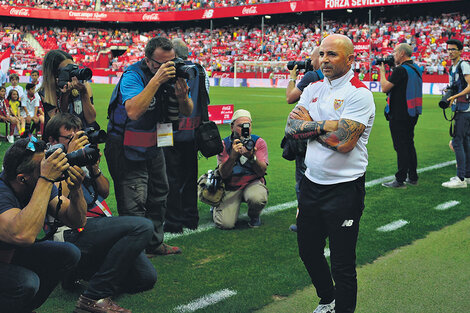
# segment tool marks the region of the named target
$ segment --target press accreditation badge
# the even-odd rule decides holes
[[[160,147],[173,146],[173,132],[172,123],[160,123],[158,124],[157,125],[157,147]]]

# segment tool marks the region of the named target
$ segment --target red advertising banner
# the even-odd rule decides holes
[[[224,124],[231,123],[231,121],[234,111],[234,105],[232,104],[227,104],[223,105],[208,105],[209,120],[213,121],[217,124]]]
[[[460,1],[458,0],[306,0],[302,1],[297,1],[281,2],[253,5],[206,9],[183,11],[151,12],[123,12],[91,11],[76,11],[32,8],[11,6],[7,5],[0,5],[0,16],[6,16],[45,19],[89,21],[147,22],[178,21],[224,18],[238,16],[246,16],[289,13],[309,11],[318,11],[334,9],[359,8],[381,6],[415,4]]]
[[[370,42],[368,41],[366,42],[355,42],[354,45],[354,52],[356,53],[369,52]]]

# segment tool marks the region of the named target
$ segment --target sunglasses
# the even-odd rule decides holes
[[[37,138],[32,135],[31,134],[30,139],[26,147],[26,150],[28,150],[32,152],[36,152],[36,148],[35,143],[39,142],[38,141]]]

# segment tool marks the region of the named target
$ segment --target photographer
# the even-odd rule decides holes
[[[190,115],[193,108],[193,103],[188,95],[188,86],[185,80],[179,76],[176,80],[175,54],[171,41],[163,37],[158,37],[150,40],[145,47],[145,58],[140,61],[129,66],[122,76],[120,81],[113,91],[108,110],[109,121],[108,126],[108,138],[106,142],[105,153],[110,173],[113,178],[118,211],[120,215],[146,216],[153,221],[154,231],[151,241],[146,250],[148,256],[175,254],[182,251],[177,247],[172,247],[163,243],[164,236],[163,227],[168,191],[168,183],[164,156],[161,146],[165,146],[172,138],[172,123],[167,123],[168,109],[169,102],[177,101],[179,112],[184,115]],[[173,89],[174,93],[168,93],[169,89]],[[169,83],[175,79],[174,85]]]
[[[181,114],[179,116],[179,125],[178,129],[173,131],[174,145],[170,146],[164,148],[167,175],[169,184],[169,192],[167,200],[167,207],[165,218],[164,231],[167,232],[179,233],[183,231],[183,227],[194,229],[198,228],[199,214],[197,204],[197,192],[198,164],[197,149],[195,139],[195,130],[201,123],[202,106],[208,104],[208,98],[200,95],[199,92],[202,88],[206,88],[208,95],[209,83],[207,76],[204,74],[205,79],[203,80],[198,76],[187,81],[190,89],[190,94],[194,107],[190,116],[186,117]],[[174,39],[172,42],[176,56],[182,59],[186,65],[195,66],[192,62],[187,60],[188,56],[188,48],[184,41],[180,39]],[[206,72],[202,66],[197,66],[197,72]],[[206,104],[201,102],[206,100]]]
[[[100,172],[99,160],[94,164],[90,164],[83,168],[86,174],[82,187],[88,210],[87,214],[88,220],[86,227],[82,229],[71,229],[63,226],[54,236],[54,240],[74,243],[80,250],[82,255],[77,268],[63,283],[63,288],[72,290],[80,285],[75,282],[81,278],[88,279],[88,287],[79,298],[76,307],[83,312],[96,312],[119,309],[123,312],[131,312],[116,305],[110,298],[121,292],[139,292],[153,288],[157,278],[157,274],[153,266],[143,252],[151,238],[153,227],[150,221],[142,217],[112,217],[105,200],[109,193],[109,183],[106,177]],[[81,129],[81,122],[79,118],[69,113],[58,113],[48,122],[47,129],[50,145],[63,144],[69,153],[82,149],[88,144],[88,138]],[[68,192],[64,186],[64,195]]]
[[[82,170],[76,166],[71,167],[67,162],[66,156],[60,148],[45,159],[44,151],[46,146],[43,141],[37,141],[34,136],[29,139],[21,139],[16,142],[6,151],[3,161],[3,171],[0,175],[0,248],[0,303],[1,311],[7,313],[30,312],[43,304],[62,277],[77,264],[80,258],[80,251],[72,244],[55,242],[46,240],[35,242],[37,236],[43,228],[46,214],[53,216],[70,227],[83,227],[86,222],[86,205],[80,185],[84,177]],[[66,181],[70,192],[69,196],[70,200],[64,196],[58,197],[58,191],[53,182],[60,178],[65,170],[69,177]]]
[[[457,163],[457,175],[453,177],[447,182],[442,183],[442,187],[453,188],[466,188],[470,181],[470,90],[470,65],[468,61],[461,60],[461,56],[463,48],[463,44],[459,40],[453,39],[447,40],[447,51],[452,62],[452,66],[449,72],[449,85],[452,89],[452,95],[447,100],[449,104],[452,103],[452,109],[455,113],[454,121],[455,119],[454,132],[452,141]]]
[[[407,44],[403,43],[396,46],[394,50],[394,61],[398,66],[394,68],[392,73],[387,81],[385,70],[384,62],[380,62],[380,83],[383,92],[388,94],[387,106],[385,110],[388,121],[394,148],[397,154],[398,171],[396,172],[394,181],[381,184],[389,188],[406,188],[405,182],[412,185],[418,185],[417,162],[417,157],[414,142],[414,129],[422,110],[422,72],[411,59],[412,53],[412,47]]]
[[[238,218],[241,201],[245,201],[248,205],[249,227],[257,227],[261,226],[260,213],[267,203],[268,197],[268,190],[265,184],[264,178],[268,164],[268,152],[266,142],[261,137],[251,134],[252,126],[252,121],[250,112],[243,110],[238,110],[233,114],[231,126],[232,135],[223,139],[224,150],[217,158],[220,174],[225,184],[225,194],[220,205],[213,212],[213,220],[217,227],[224,229],[233,229]]]
[[[319,47],[316,47],[311,54],[311,63],[313,70],[307,71],[299,83],[295,86],[297,79],[298,72],[297,63],[291,71],[290,69],[290,79],[286,91],[286,99],[288,104],[292,104],[298,101],[304,89],[310,84],[324,78],[323,74],[320,69],[319,52]],[[295,187],[297,198],[298,200],[299,192],[299,187],[300,181],[303,176],[306,169],[305,162],[305,155],[307,140],[302,141],[304,142],[298,143],[302,148],[296,156],[295,161],[296,168],[295,175],[296,184]],[[293,231],[297,231],[297,227],[294,223],[289,229]]]
[[[73,60],[72,56],[65,52],[60,50],[51,50],[45,55],[43,63],[43,81],[41,86],[38,91],[42,99],[41,100],[43,104],[45,117],[44,126],[45,127],[50,118],[58,112],[68,112],[79,117],[85,127],[92,126],[97,128],[96,119],[96,112],[93,103],[93,96],[91,87],[84,77],[79,77],[80,70],[77,71],[77,67]]]

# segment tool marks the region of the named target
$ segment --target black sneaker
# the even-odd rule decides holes
[[[402,189],[408,188],[407,187],[404,182],[399,182],[395,179],[394,181],[386,183],[382,183],[382,186],[389,188]]]
[[[417,186],[418,185],[418,181],[416,180],[410,180],[408,177],[405,181],[406,184],[409,185]]]

